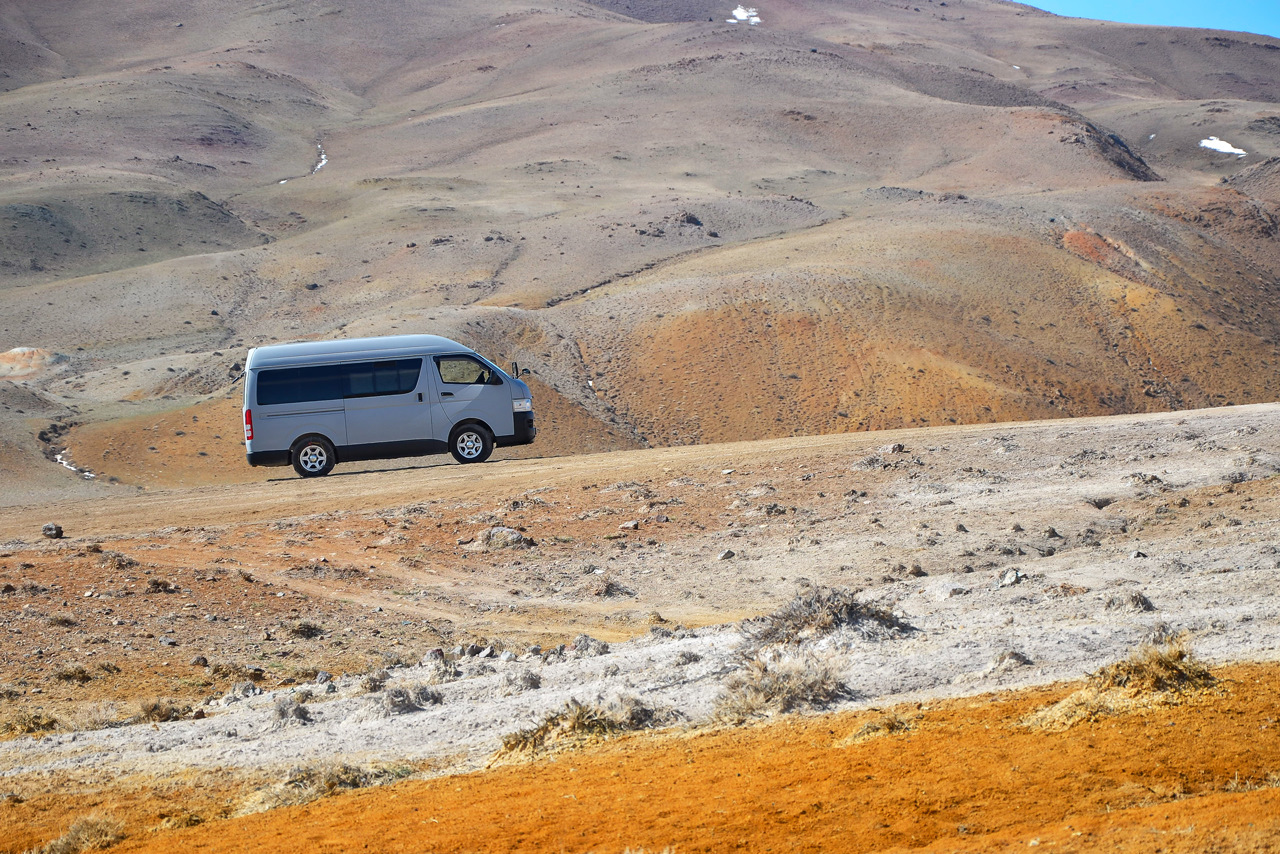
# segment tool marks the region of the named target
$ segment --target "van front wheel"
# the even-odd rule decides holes
[[[486,461],[493,451],[493,438],[491,433],[481,425],[471,424],[455,430],[450,440],[450,450],[454,458],[461,463],[476,463]]]
[[[306,438],[294,445],[291,455],[293,468],[303,478],[328,475],[336,463],[334,446],[324,437],[315,436]]]

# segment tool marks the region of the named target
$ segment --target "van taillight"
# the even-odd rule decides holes
[[[252,441],[253,437],[253,430],[251,410],[247,409],[244,412],[244,423],[245,441]]]

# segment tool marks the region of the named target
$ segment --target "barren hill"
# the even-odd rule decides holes
[[[536,454],[953,423],[1162,410],[1276,398],[1280,42],[1251,35],[1065,20],[1012,2],[781,2],[759,9],[759,25],[735,21],[730,5],[705,2],[399,3],[98,2],[7,4],[0,16],[0,294],[0,351],[34,347],[59,357],[8,378],[40,403],[0,409],[6,466],[43,494],[100,489],[108,478],[139,485],[262,476],[239,462],[233,380],[248,347],[275,340],[413,331],[439,332],[533,368],[543,427]],[[196,457],[174,460],[137,427],[194,422],[212,426]],[[101,475],[94,485],[48,460],[58,453]]]

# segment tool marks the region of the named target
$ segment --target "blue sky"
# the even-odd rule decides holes
[[[1280,0],[1153,0],[1021,0],[1030,5],[1061,15],[1131,23],[1193,27],[1239,31],[1280,37]]]

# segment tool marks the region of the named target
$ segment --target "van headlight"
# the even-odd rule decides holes
[[[525,398],[521,399],[513,399],[513,412],[532,412],[532,402],[531,398]]]

